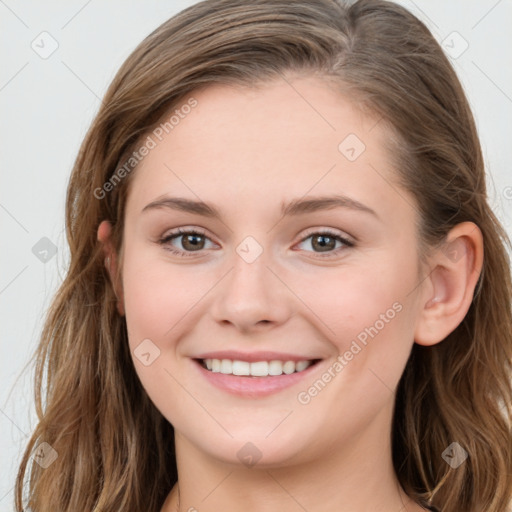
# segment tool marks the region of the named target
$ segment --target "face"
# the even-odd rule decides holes
[[[383,439],[389,430],[395,389],[412,347],[418,311],[418,260],[413,197],[394,183],[396,175],[384,146],[387,131],[383,123],[361,112],[345,97],[321,79],[304,77],[269,83],[257,89],[212,86],[190,95],[198,102],[159,140],[134,172],[126,207],[122,262],[122,291],[131,351],[138,376],[152,401],[184,440],[209,457],[239,464],[249,457],[268,467],[314,460],[351,445],[362,436]]]

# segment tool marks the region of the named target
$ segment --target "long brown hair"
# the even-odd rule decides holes
[[[116,298],[104,266],[104,256],[95,237],[99,223],[106,218],[112,222],[115,247],[121,252],[125,202],[135,168],[117,172],[166,113],[190,100],[195,89],[217,83],[252,86],[293,73],[313,74],[333,81],[393,127],[395,149],[393,153],[400,183],[415,196],[422,221],[419,230],[422,251],[440,245],[451,228],[462,221],[476,222],[483,234],[485,250],[483,269],[470,309],[461,324],[443,342],[428,348],[415,344],[398,387],[393,422],[393,464],[402,487],[418,504],[440,506],[444,512],[505,512],[511,501],[512,476],[511,409],[512,326],[510,268],[506,250],[509,239],[487,203],[483,158],[474,119],[459,80],[441,48],[423,23],[399,5],[379,0],[361,0],[352,4],[339,0],[210,0],[192,5],[157,28],[131,54],[113,80],[75,161],[67,192],[66,225],[70,254],[69,270],[49,310],[35,358],[35,398],[38,423],[23,456],[16,481],[16,511],[24,510],[23,488],[27,467],[31,462],[26,503],[35,512],[158,512],[177,478],[173,428],[150,401],[135,372],[129,351],[125,320],[116,310]],[[466,461],[455,470],[442,459],[442,452],[455,441],[470,454]],[[32,459],[33,450],[45,442],[58,454],[46,469]]]

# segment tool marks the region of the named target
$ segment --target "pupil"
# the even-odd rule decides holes
[[[200,235],[190,234],[186,236],[185,236],[183,240],[183,245],[186,249],[188,244],[192,244],[187,248],[197,249],[198,247],[201,243],[202,236]]]
[[[318,247],[322,253],[329,249],[333,249],[332,243],[335,242],[334,238],[330,236],[329,236],[320,235],[314,238],[313,239],[313,245],[317,245],[317,249]],[[316,239],[317,240],[321,240],[319,244],[315,244]],[[331,242],[330,244],[327,242]]]

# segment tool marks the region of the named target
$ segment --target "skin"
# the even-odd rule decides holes
[[[427,266],[420,265],[416,237],[414,198],[394,183],[395,172],[383,147],[386,128],[319,78],[303,76],[268,83],[259,88],[208,87],[191,94],[199,103],[143,160],[134,174],[126,207],[121,260],[110,243],[111,224],[105,220],[97,229],[112,277],[120,264],[123,281],[114,283],[121,313],[126,316],[131,351],[148,338],[161,353],[148,367],[134,356],[135,369],[151,400],[175,429],[179,485],[175,486],[163,506],[163,511],[348,511],[402,512],[423,510],[400,489],[391,462],[390,433],[395,390],[414,342],[426,345],[438,344],[462,321],[470,305],[483,260],[482,232],[468,221],[453,228],[447,240],[461,257],[449,258],[445,249],[432,253]],[[231,395],[200,378],[192,358],[204,351],[227,349],[250,351],[272,350],[322,358],[310,377],[269,397],[254,399]],[[307,405],[296,398],[326,372],[365,328],[374,324],[397,302],[402,308]],[[373,209],[377,215],[346,208],[337,208],[281,218],[281,203],[297,198],[335,194],[343,194]],[[167,194],[212,203],[222,213],[222,221],[164,207],[141,212],[145,206]],[[207,237],[197,253],[180,236],[163,246],[157,241],[178,227],[203,229]],[[327,228],[355,242],[353,248],[338,242],[330,250],[332,258],[323,258],[314,236]],[[351,163],[337,147],[352,132],[367,146],[364,152]],[[240,257],[235,248],[248,236],[252,236],[264,251],[252,264]],[[241,462],[236,453],[249,441],[258,448],[262,458],[251,468]],[[169,253],[169,247],[192,255],[181,257]]]

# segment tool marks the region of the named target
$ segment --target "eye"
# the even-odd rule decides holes
[[[302,239],[300,243],[304,244],[307,240],[312,239],[309,243],[310,247],[313,247],[314,251],[313,252],[323,253],[318,256],[324,258],[332,257],[338,255],[340,251],[347,247],[353,247],[355,244],[339,234],[329,230],[325,229],[324,230],[311,232],[309,235]],[[335,248],[337,243],[341,243],[342,247]]]
[[[211,241],[204,232],[195,228],[193,229],[179,228],[167,234],[158,241],[165,249],[178,256],[183,257],[188,257],[193,256],[192,252],[199,252],[205,249],[205,245],[206,241]],[[179,249],[172,243],[176,240],[179,240],[181,237],[182,241],[177,243],[184,249]]]
[[[208,241],[213,244],[203,231],[196,228],[179,228],[168,233],[158,241],[171,253],[181,257],[192,257],[194,252],[199,253],[208,247],[204,247]],[[319,231],[313,231],[301,240],[300,244],[304,244],[309,239],[311,239],[310,245],[320,258],[325,258],[337,256],[339,252],[348,247],[353,247],[354,243],[337,233],[327,229]],[[181,242],[173,243],[180,240],[181,238]],[[340,246],[336,247],[337,242]],[[179,244],[181,248],[176,247]]]

